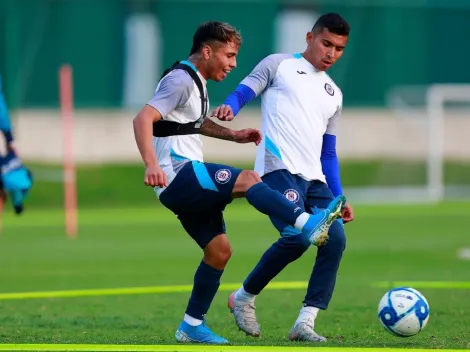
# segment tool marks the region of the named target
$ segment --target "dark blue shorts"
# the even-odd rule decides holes
[[[193,161],[186,164],[178,173],[175,178],[170,184],[160,195],[160,200],[163,205],[175,213],[186,231],[196,242],[203,249],[212,239],[218,235],[226,232],[223,216],[223,212],[227,204],[232,203],[232,191],[238,177],[242,170],[230,166],[219,164],[197,162]]]
[[[334,198],[334,196],[328,185],[320,181],[307,181],[300,177],[292,174],[286,170],[278,170],[262,176],[262,179],[269,187],[280,192],[289,200],[293,202],[304,211],[313,214],[315,207],[319,209],[325,209]],[[270,218],[273,224],[282,235],[291,235],[300,234],[300,232],[288,224],[274,218]]]

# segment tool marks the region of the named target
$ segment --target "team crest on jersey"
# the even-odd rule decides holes
[[[215,177],[216,181],[221,184],[225,184],[230,181],[231,177],[231,173],[230,170],[226,169],[221,169],[216,172]]]
[[[294,203],[296,203],[299,199],[299,193],[294,189],[289,189],[285,191],[283,195],[290,201]]]
[[[330,84],[326,83],[325,82],[324,88],[327,93],[331,96],[334,96],[334,90]]]

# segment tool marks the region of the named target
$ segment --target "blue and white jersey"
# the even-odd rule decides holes
[[[324,134],[337,135],[337,122],[340,116],[342,108],[342,92],[325,72],[318,70],[299,54],[272,54],[260,62],[254,69],[241,83],[249,87],[255,92],[256,96],[261,95],[262,107],[262,119],[261,128],[264,139],[258,148],[255,165],[255,171],[261,176],[276,170],[285,169],[291,173],[296,174],[306,180],[318,180],[326,182],[320,159]]]
[[[182,124],[196,121],[200,119],[202,110],[199,90],[195,82],[187,72],[181,69],[174,69],[161,79],[156,89],[154,96],[147,104],[159,111],[163,120],[177,122]],[[158,160],[161,167],[167,175],[169,184],[174,179],[177,173],[182,167],[186,163],[190,161],[203,161],[203,144],[199,134],[190,134],[188,135],[178,135],[166,137],[153,137],[153,145]],[[192,64],[186,61],[180,62],[186,64],[196,71],[202,83],[207,101],[209,105],[206,84],[207,82]],[[155,190],[158,196],[166,188],[160,188],[156,187]]]

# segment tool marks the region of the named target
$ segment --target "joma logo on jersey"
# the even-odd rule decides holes
[[[287,189],[283,194],[288,200],[294,203],[296,203],[299,199],[299,193],[294,189]]]
[[[230,181],[231,177],[231,173],[230,170],[226,169],[220,169],[222,170],[218,170],[215,175],[215,179],[218,183],[223,184],[224,184]]]

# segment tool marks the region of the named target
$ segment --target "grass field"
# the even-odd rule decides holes
[[[194,271],[201,258],[200,250],[183,231],[174,217],[163,208],[156,206],[143,208],[85,209],[80,212],[80,233],[76,240],[67,239],[64,233],[62,212],[55,210],[31,210],[20,218],[6,214],[0,240],[0,341],[4,344],[68,344],[173,345],[175,330],[183,316]],[[468,315],[470,310],[470,262],[457,259],[458,248],[470,247],[470,239],[466,226],[470,211],[470,203],[447,203],[442,205],[356,207],[357,220],[347,226],[348,243],[338,278],[337,288],[329,309],[319,314],[315,329],[329,338],[328,347],[419,348],[470,349],[470,328]],[[289,343],[287,334],[299,311],[315,253],[314,247],[279,275],[274,282],[277,286],[263,291],[257,300],[258,317],[262,327],[262,337],[257,339],[246,337],[236,329],[232,317],[226,307],[227,296],[231,289],[239,285],[271,242],[278,236],[266,218],[241,201],[235,201],[226,211],[228,233],[233,245],[233,256],[222,278],[222,286],[207,317],[209,326],[238,346],[309,346],[304,343]],[[376,315],[377,304],[387,287],[377,287],[376,282],[392,287],[396,281],[427,281],[412,284],[425,295],[431,306],[430,321],[425,330],[415,337],[404,339],[391,336],[381,328]],[[38,294],[24,294],[48,290],[47,297],[37,298]],[[56,291],[81,290],[60,295]],[[170,346],[161,350],[178,350]],[[14,296],[6,294],[22,293]]]

